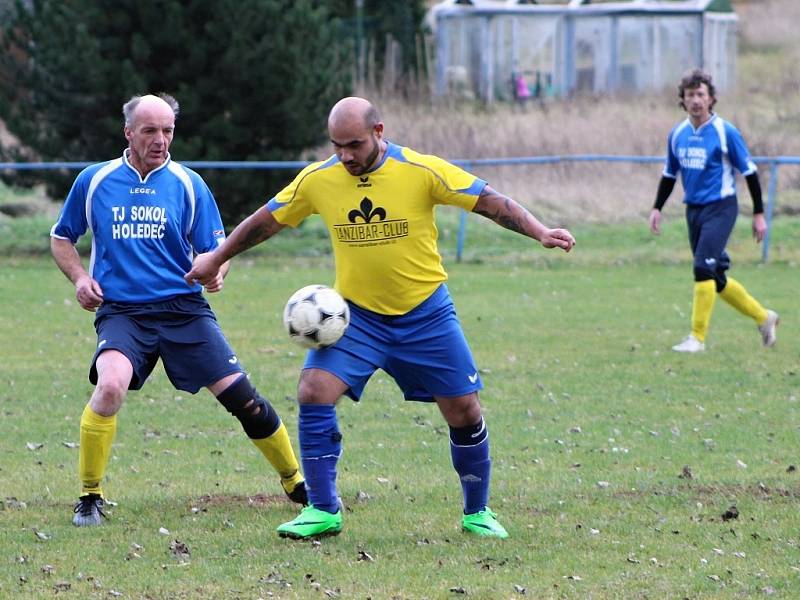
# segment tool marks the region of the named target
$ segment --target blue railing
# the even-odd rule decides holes
[[[501,158],[471,159],[456,159],[451,162],[468,170],[483,166],[507,166],[586,162],[657,163],[664,163],[664,156],[647,156],[581,154],[577,155],[559,155]],[[780,156],[778,157],[753,157],[754,163],[768,165],[769,171],[768,195],[765,216],[768,227],[762,248],[762,261],[767,263],[769,251],[772,219],[777,198],[777,187],[778,169],[780,165],[800,165],[800,156]],[[181,161],[181,163],[193,169],[301,169],[308,165],[310,161]],[[0,170],[46,170],[59,169],[78,170],[89,166],[93,162],[32,162],[28,163],[0,163]],[[466,235],[467,212],[462,211],[457,238],[457,261],[462,259]]]

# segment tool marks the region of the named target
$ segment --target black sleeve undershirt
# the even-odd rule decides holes
[[[753,213],[758,214],[763,213],[763,204],[762,191],[757,172],[754,172],[745,177],[753,204]],[[672,192],[676,183],[676,179],[662,176],[658,188],[654,208],[661,210]]]
[[[654,208],[660,210],[662,209],[674,188],[677,179],[664,176],[661,177],[658,188]]]
[[[757,172],[754,172],[745,177],[752,200],[753,206],[753,214],[763,213],[763,207],[762,190]]]

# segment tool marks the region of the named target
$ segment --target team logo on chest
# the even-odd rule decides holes
[[[386,209],[375,205],[371,199],[365,196],[361,201],[358,207],[351,210],[347,213],[347,223],[334,225],[334,230],[338,241],[349,245],[362,246],[373,246],[394,243],[399,239],[408,236],[408,219],[388,219]]]

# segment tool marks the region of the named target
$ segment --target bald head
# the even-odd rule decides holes
[[[329,136],[337,156],[347,171],[352,175],[361,175],[378,165],[388,147],[383,139],[383,125],[374,106],[364,98],[356,97],[347,97],[336,103],[329,114],[328,125]]]
[[[136,95],[132,97],[123,106],[124,123],[126,127],[131,127],[134,122],[136,114],[140,111],[164,115],[171,113],[173,118],[177,118],[179,111],[179,105],[175,98],[165,93],[157,95],[148,94],[146,95]]]
[[[144,177],[153,170],[163,165],[169,156],[168,152],[174,134],[175,122],[179,109],[177,101],[167,94],[134,96],[122,107],[125,121],[124,133],[129,145],[127,155],[131,165]]]
[[[349,129],[354,127],[363,129],[370,130],[381,121],[377,109],[366,99],[359,97],[346,97],[337,102],[333,107],[329,115],[328,122],[329,131],[345,128]]]

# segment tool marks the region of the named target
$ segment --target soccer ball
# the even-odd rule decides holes
[[[290,297],[286,304],[283,315],[283,323],[291,339],[306,348],[318,349],[325,348],[334,344],[341,338],[349,324],[350,314],[348,305],[339,293],[331,288],[321,285],[309,285],[298,290]]]

